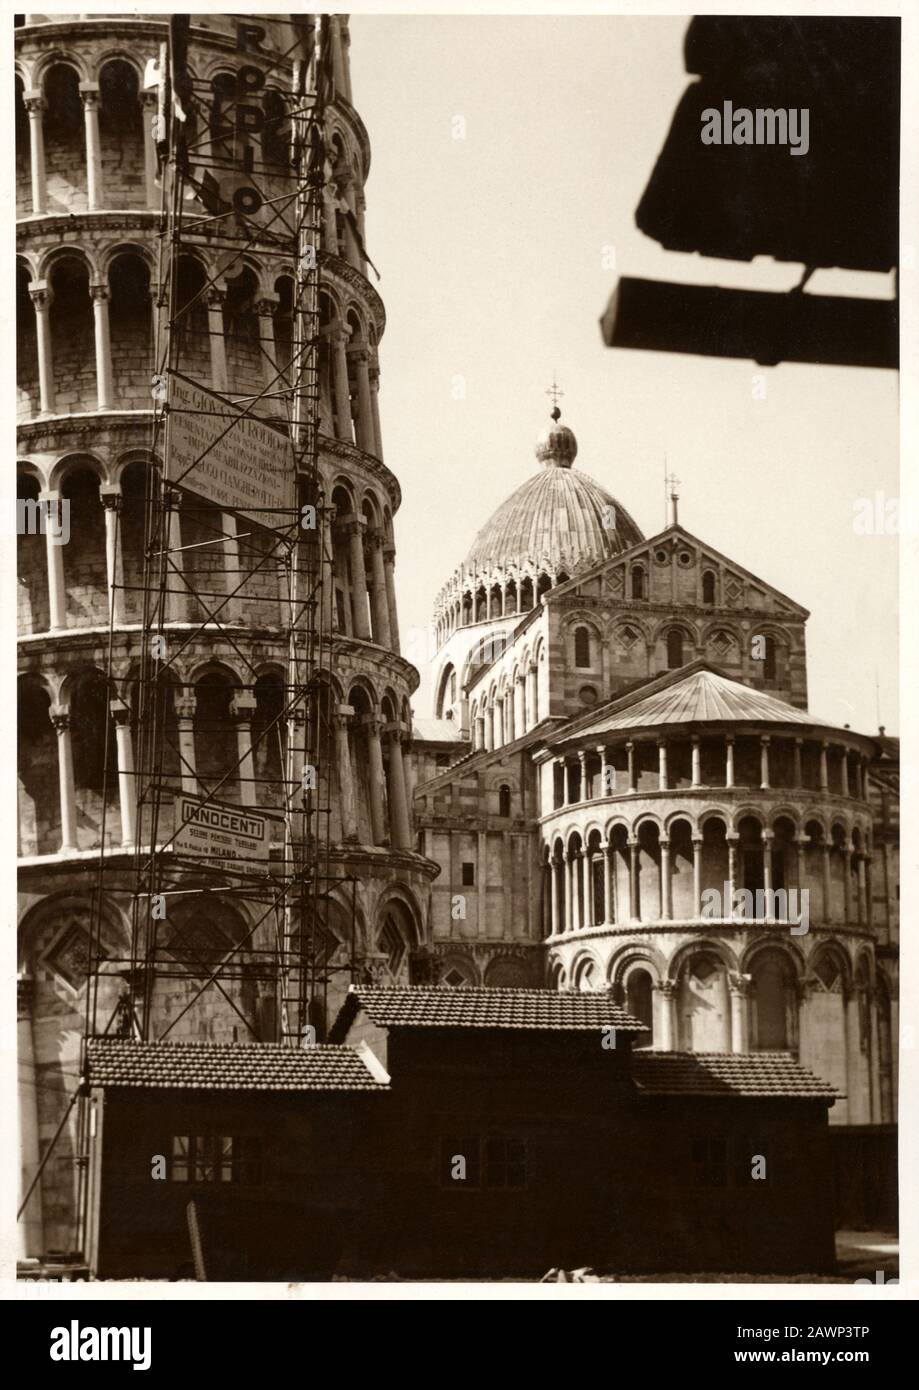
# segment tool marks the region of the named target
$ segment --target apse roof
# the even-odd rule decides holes
[[[624,700],[616,700],[595,718],[580,721],[577,728],[560,741],[569,742],[616,731],[636,728],[710,722],[772,723],[801,726],[834,727],[831,723],[784,700],[731,679],[701,661],[683,670],[671,673],[643,695],[640,687]]]

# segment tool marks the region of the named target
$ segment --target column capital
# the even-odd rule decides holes
[[[368,729],[370,733],[379,736],[383,728],[384,721],[379,715],[372,713],[360,717],[359,722]]]
[[[17,1019],[23,1021],[31,1018],[35,987],[35,979],[25,971],[17,973]]]
[[[255,303],[255,307],[256,313],[260,316],[269,317],[273,317],[280,304],[280,296],[276,294],[263,293]]]
[[[121,486],[117,483],[107,483],[101,485],[99,490],[100,500],[104,509],[116,512],[120,510],[123,498]]]
[[[37,309],[44,309],[50,306],[53,297],[49,282],[44,279],[30,282],[28,289],[31,300]]]
[[[85,110],[98,109],[100,98],[100,90],[98,84],[86,82],[80,82],[79,87],[80,96]]]
[[[31,89],[24,92],[22,97],[23,105],[31,117],[39,114],[44,110],[46,105],[43,93],[40,89]]]
[[[768,745],[771,741],[771,736],[768,734],[762,734],[759,736],[761,745]]]
[[[49,713],[49,718],[57,734],[61,734],[69,730],[71,722],[71,713],[69,708],[58,704],[50,706]]]
[[[745,997],[749,994],[752,981],[752,975],[731,971],[728,975],[729,992],[733,995],[741,997]]]
[[[196,713],[197,699],[195,693],[189,693],[178,696],[174,701],[176,715],[179,720],[193,720]]]
[[[669,836],[659,836],[658,842],[661,849],[665,849],[669,851],[671,841]]]
[[[202,295],[208,309],[222,308],[225,302],[227,295],[227,289],[225,283],[217,282],[209,285],[205,288]]]
[[[247,691],[242,691],[233,697],[230,703],[230,710],[231,716],[240,723],[251,722],[257,707],[257,702],[254,695]]]
[[[665,998],[669,1000],[675,996],[677,989],[677,982],[668,978],[657,982],[652,985],[652,988]]]
[[[110,700],[109,707],[110,714],[117,726],[125,726],[130,724],[131,712],[129,705],[120,698]]]
[[[142,108],[156,111],[158,103],[159,92],[157,88],[148,88],[140,90],[138,98],[139,102]]]
[[[96,280],[91,280],[89,286],[91,296],[94,302],[108,301],[110,294],[110,290],[107,280],[98,279]]]
[[[691,842],[694,847],[698,846],[701,847],[704,843],[704,837],[701,835],[691,835]]]

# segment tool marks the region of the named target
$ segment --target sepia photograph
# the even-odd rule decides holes
[[[900,1013],[900,546],[917,524],[900,482],[901,17],[838,8],[821,14],[566,13],[44,13],[5,16],[16,102],[7,196],[15,259],[17,707],[4,726],[16,771],[18,883],[15,938],[17,1118],[6,1116],[17,1195],[13,1274],[21,1296],[141,1283],[190,1298],[196,1286],[338,1286],[342,1298],[443,1284],[439,1297],[547,1296],[545,1285],[643,1286],[710,1299],[807,1284],[822,1298],[899,1284],[898,1043],[916,1030]],[[51,1336],[52,1361],[124,1359],[145,1370],[152,1354],[85,1306]],[[785,1327],[789,1360],[819,1359]]]

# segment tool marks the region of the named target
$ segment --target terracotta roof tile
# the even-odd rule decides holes
[[[610,994],[566,992],[544,989],[496,989],[484,987],[456,988],[436,987],[384,988],[352,986],[350,998],[363,1007],[373,1022],[382,1027],[419,1027],[583,1031],[612,1027],[632,1033],[645,1033],[647,1027],[614,1002]]]
[[[284,1091],[382,1091],[388,1089],[374,1078],[354,1048],[324,1044],[301,1050],[276,1044],[191,1042],[145,1042],[116,1038],[90,1038],[87,1049],[89,1084],[109,1088],[117,1087]]]
[[[837,1090],[802,1066],[787,1053],[765,1052],[738,1054],[639,1051],[633,1054],[632,1078],[640,1092],[655,1095],[737,1096],[814,1099],[820,1098],[834,1099],[840,1094]]]

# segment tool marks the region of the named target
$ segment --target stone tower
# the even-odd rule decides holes
[[[92,895],[102,850],[105,869],[99,945],[113,966],[100,985],[104,1026],[123,991],[137,825],[133,686],[143,630],[144,501],[149,470],[157,468],[151,390],[162,192],[153,124],[157,98],[152,76],[167,39],[167,22],[159,17],[32,15],[16,21],[18,441],[20,682],[19,695],[20,856],[19,1021],[24,1188],[30,1184],[78,1083]],[[327,637],[322,646],[324,753],[330,770],[330,865],[354,890],[332,896],[328,911],[329,1014],[347,986],[352,955],[359,973],[407,983],[425,936],[433,865],[413,850],[410,698],[419,677],[401,655],[393,580],[399,482],[383,462],[377,397],[384,308],[368,277],[364,251],[364,187],[371,159],[367,133],[351,101],[348,19],[331,17],[334,97],[325,111],[327,160],[321,237],[320,466],[328,513]],[[206,793],[237,763],[256,775],[223,781],[219,796],[243,805],[280,806],[283,754],[256,738],[281,707],[285,655],[280,593],[270,573],[235,595],[244,547],[258,548],[258,527],[237,531],[235,517],[182,502],[178,532],[190,586],[169,622],[181,647],[165,724],[177,785]],[[172,967],[158,983],[153,1008],[174,1039],[271,1040],[277,1036],[277,999],[255,952],[271,947],[249,904],[216,891],[170,902],[161,948]],[[292,345],[292,268],[229,223],[179,266],[180,300],[197,306],[186,318],[188,360],[214,389],[240,399],[264,387],[266,359],[282,364]],[[220,108],[243,62],[263,70],[264,132],[256,155],[271,172],[278,86],[289,83],[295,25],[284,15],[251,21],[203,13],[192,17],[188,63],[197,83],[209,84],[198,137],[225,140]],[[20,1223],[24,1256],[75,1250],[79,1147],[74,1106]],[[225,992],[199,990],[189,965],[216,962],[235,948],[240,967]],[[226,597],[226,623],[211,624],[191,591]],[[55,511],[61,529],[38,527],[39,501]],[[186,217],[207,215],[198,198],[190,199]]]

